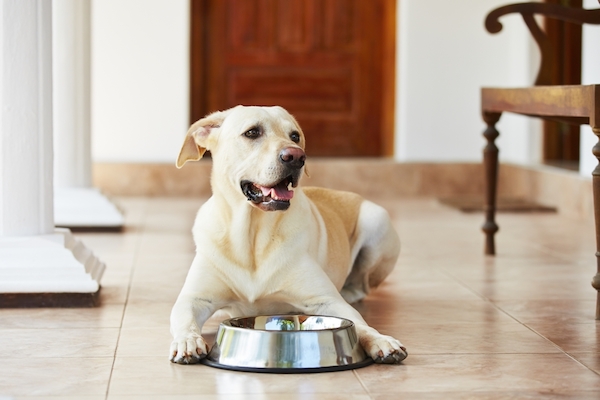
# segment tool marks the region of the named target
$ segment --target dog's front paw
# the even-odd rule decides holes
[[[378,335],[376,336],[372,336],[361,340],[361,343],[366,352],[371,356],[376,363],[391,364],[397,364],[404,360],[408,355],[405,347],[397,340],[392,337],[383,335]]]
[[[208,354],[208,346],[201,336],[190,334],[191,335],[176,337],[171,344],[171,349],[170,361],[174,363],[183,364],[196,364]]]

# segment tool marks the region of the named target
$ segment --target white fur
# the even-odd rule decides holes
[[[251,204],[240,190],[240,182],[247,179],[264,185],[273,184],[284,177],[279,154],[283,148],[304,148],[304,136],[295,119],[280,107],[237,107],[226,111],[212,114],[192,125],[176,165],[181,166],[187,161],[199,159],[206,149],[210,150],[213,158],[212,184],[213,195],[199,210],[192,230],[197,249],[187,278],[171,313],[171,361],[179,363],[194,363],[207,354],[208,349],[201,336],[202,326],[213,313],[220,310],[231,316],[253,316],[295,312],[337,316],[353,320],[360,341],[367,352],[377,362],[398,363],[407,355],[400,342],[369,327],[361,316],[346,300],[353,302],[362,299],[372,287],[377,286],[394,267],[399,251],[399,240],[384,209],[353,194],[314,189],[305,192],[300,186],[296,187],[288,209],[284,211],[264,211]],[[256,139],[249,139],[243,134],[253,126],[260,126],[262,134]],[[299,131],[301,138],[297,143],[290,139],[290,131]]]

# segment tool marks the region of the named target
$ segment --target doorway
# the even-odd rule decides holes
[[[192,123],[212,111],[221,110],[237,105],[281,105],[297,118],[307,138],[307,154],[311,156],[327,156],[340,157],[367,156],[372,157],[393,155],[395,76],[395,46],[396,0],[191,0],[191,104],[190,117]]]

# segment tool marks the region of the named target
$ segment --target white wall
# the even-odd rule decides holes
[[[504,28],[499,34],[491,35],[485,30],[484,19],[488,12],[497,7],[506,4],[506,0],[400,0],[398,41],[399,67],[395,154],[399,161],[481,161],[484,142],[481,134],[485,127],[480,115],[480,86],[520,86],[533,84],[538,64],[539,53],[520,15],[509,15],[501,18]],[[497,141],[502,161],[527,163],[539,160],[539,124],[525,117],[504,114],[498,125],[501,136]]]
[[[600,26],[596,25],[584,25],[583,29],[582,48],[582,84],[600,84],[600,70],[598,67],[600,64]],[[598,163],[597,159],[593,155],[591,150],[598,140],[589,126],[586,125],[581,128],[580,153],[580,174],[586,177],[590,177],[591,173]],[[584,0],[583,4],[585,8],[598,8],[598,2],[595,0]]]
[[[531,84],[537,67],[537,52],[519,15],[504,16],[505,30],[493,36],[486,32],[483,24],[486,13],[507,0],[399,0],[398,91],[396,124],[396,159],[402,161],[480,161],[484,142],[481,134],[485,126],[479,114],[479,90],[482,85],[510,86]],[[94,162],[173,162],[188,126],[189,90],[189,0],[93,0],[92,19],[92,142]],[[504,115],[499,125],[501,135],[498,141],[502,161],[534,162],[539,152],[538,137],[528,132],[535,122],[525,117]]]
[[[93,0],[92,7],[92,145],[94,162],[174,162],[188,126],[189,60],[189,0]]]

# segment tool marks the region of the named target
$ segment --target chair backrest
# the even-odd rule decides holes
[[[600,24],[600,9],[580,9],[572,8],[557,4],[535,3],[519,3],[504,6],[493,10],[487,16],[485,22],[486,29],[491,33],[499,33],[502,29],[502,25],[499,21],[499,18],[507,14],[516,13],[520,13],[537,44],[541,53],[541,61],[535,85],[553,85],[552,78],[557,67],[554,62],[554,49],[550,40],[535,18],[536,14],[551,18],[582,25],[586,23],[591,24]]]

